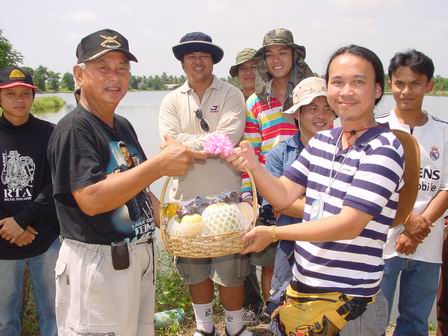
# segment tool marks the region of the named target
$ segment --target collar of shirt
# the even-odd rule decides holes
[[[355,143],[354,146],[363,145],[364,145],[381,134],[387,132],[389,132],[389,129],[383,125],[377,125],[377,126],[369,128],[369,129],[358,138],[357,138]],[[331,142],[335,145],[337,145],[337,143],[342,131],[342,127],[338,127],[331,130],[330,133],[332,137],[332,141]]]
[[[221,86],[222,84],[220,80],[214,75],[213,76],[213,80],[211,84],[207,89],[214,89],[218,90]],[[187,93],[194,90],[190,87],[188,83],[188,80],[186,80],[182,86],[181,85],[180,89],[182,93]]]

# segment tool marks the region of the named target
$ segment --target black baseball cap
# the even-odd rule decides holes
[[[11,88],[11,87],[22,86],[30,88],[36,91],[37,87],[34,85],[32,77],[30,72],[25,69],[14,66],[10,66],[12,67],[7,67],[0,70],[0,89]]]
[[[128,40],[118,32],[111,29],[104,29],[85,36],[80,42],[77,47],[76,53],[77,59],[77,64],[81,63],[91,61],[96,59],[111,51],[119,51],[126,55],[130,61],[138,62],[137,58],[129,51],[129,47]]]

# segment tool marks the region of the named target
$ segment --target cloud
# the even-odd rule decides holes
[[[357,10],[364,10],[380,8],[389,8],[393,5],[399,4],[403,0],[335,0],[335,6],[341,9],[356,11]]]
[[[97,14],[93,13],[94,12],[82,11],[76,11],[68,13],[67,13],[63,15],[63,18],[70,21],[74,22],[78,24],[86,22],[93,21],[97,18]]]
[[[210,0],[205,3],[205,10],[210,13],[212,14],[216,14],[221,13],[225,10],[224,5],[223,5],[225,1],[222,1]]]

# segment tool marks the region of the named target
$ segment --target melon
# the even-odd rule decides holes
[[[208,206],[203,212],[202,215],[202,220],[205,226],[204,231],[204,235],[216,235],[228,233],[241,231],[241,227],[243,222],[245,221],[241,212],[236,204],[228,204],[221,202]]]
[[[202,217],[198,214],[195,214],[191,215],[186,215],[182,218],[181,223],[182,230],[183,236],[187,237],[196,236],[202,233],[204,228],[204,223],[203,225]]]
[[[167,225],[167,232],[169,236],[182,236],[183,234],[181,221],[177,215],[176,215],[172,217],[171,217]]]
[[[244,220],[240,228],[244,231],[248,230],[254,220],[255,216],[254,211],[252,206],[246,202],[242,202],[238,204],[237,205],[241,213]]]

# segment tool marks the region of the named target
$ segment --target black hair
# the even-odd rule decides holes
[[[388,69],[388,73],[390,80],[393,74],[401,67],[408,67],[414,72],[418,74],[422,74],[426,76],[428,81],[432,80],[434,73],[434,65],[432,59],[426,55],[414,49],[409,49],[403,52],[399,52],[394,55],[391,60]]]
[[[364,47],[356,45],[349,45],[340,48],[332,54],[328,63],[326,70],[325,79],[328,86],[329,76],[329,69],[332,62],[335,58],[341,55],[346,53],[354,55],[362,58],[371,64],[374,70],[375,78],[375,83],[380,84],[381,90],[381,96],[375,99],[375,104],[376,106],[383,96],[384,90],[384,69],[381,61],[377,55],[372,51]]]

